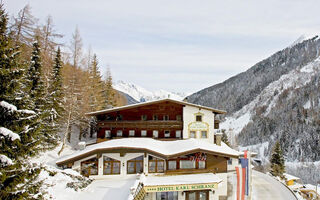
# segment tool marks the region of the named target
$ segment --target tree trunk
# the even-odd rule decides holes
[[[64,149],[65,147],[66,141],[70,134],[70,127],[71,117],[72,109],[70,109],[68,116],[66,130],[64,134],[64,137],[62,146],[59,152],[58,151],[58,155],[60,155]]]

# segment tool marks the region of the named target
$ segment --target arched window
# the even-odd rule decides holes
[[[98,160],[95,156],[95,158],[89,159],[85,161],[81,162],[81,174],[88,177],[88,176],[93,175],[98,175]]]
[[[138,156],[140,157],[137,157],[133,159],[127,161],[127,173],[130,174],[142,173],[143,171],[143,156]]]
[[[148,171],[150,173],[163,173],[164,171],[164,161],[165,160],[161,159],[151,156],[149,156],[149,160]]]
[[[103,174],[105,175],[120,174],[120,170],[121,166],[120,161],[110,158],[106,156],[103,156]]]

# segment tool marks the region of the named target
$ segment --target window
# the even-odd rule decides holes
[[[169,160],[168,163],[168,170],[176,170],[177,168],[177,161],[175,160]]]
[[[165,138],[166,137],[170,137],[170,131],[169,130],[165,130],[164,133]]]
[[[105,130],[105,138],[111,138],[111,130]]]
[[[206,167],[206,162],[204,161],[199,161],[198,164],[198,168],[201,169],[205,169]]]
[[[143,156],[139,156],[139,157],[132,159],[128,161],[127,162],[127,173],[130,174],[142,173],[143,171]]]
[[[147,121],[147,115],[141,115],[141,120],[146,121]]]
[[[176,119],[177,121],[181,121],[182,120],[182,116],[180,115],[176,115]]]
[[[196,138],[196,132],[194,131],[190,131],[190,138]]]
[[[119,114],[118,114],[116,118],[116,121],[121,121],[123,118],[123,116]]]
[[[169,115],[164,115],[163,118],[164,121],[168,121],[169,119]]]
[[[97,158],[94,158],[81,162],[81,174],[88,177],[88,176],[93,175],[98,175],[98,160]]]
[[[181,138],[181,130],[176,130],[176,138]]]
[[[122,137],[122,135],[123,131],[121,130],[117,130],[117,137]]]
[[[149,156],[149,163],[148,167],[149,165],[148,172],[151,173],[163,173],[164,171],[164,160],[156,158],[157,157]]]
[[[135,130],[129,130],[129,136],[135,136]]]
[[[187,160],[180,160],[180,169],[194,169],[196,168],[196,164],[195,166],[196,162],[195,161]]]
[[[153,120],[158,120],[158,115],[153,115]]]
[[[232,158],[229,158],[228,163],[228,165],[232,165]]]
[[[178,192],[157,192],[156,195],[156,200],[178,200]]]
[[[158,138],[158,130],[153,130],[153,136],[154,138]]]
[[[110,158],[106,156],[103,156],[103,174],[105,175],[120,174],[120,161]]]
[[[209,192],[208,190],[204,190],[202,191],[190,191],[186,192],[186,199],[189,200],[208,200],[209,198]]]
[[[202,122],[202,115],[196,115],[196,121],[198,122]]]
[[[146,137],[147,135],[147,131],[145,130],[141,130],[141,135],[142,137]]]
[[[207,131],[201,131],[201,138],[207,138]]]

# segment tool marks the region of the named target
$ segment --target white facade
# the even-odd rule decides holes
[[[205,140],[211,143],[214,143],[214,123],[215,115],[212,111],[192,106],[186,105],[183,108],[183,139],[187,139],[190,138],[190,133],[191,131],[195,131],[196,135],[195,139]],[[202,138],[201,131],[207,131],[207,138]],[[202,119],[201,122],[195,120],[197,115],[200,115]]]

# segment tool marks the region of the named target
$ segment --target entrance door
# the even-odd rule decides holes
[[[192,191],[186,192],[186,200],[209,200],[209,191],[207,190],[205,191]]]

